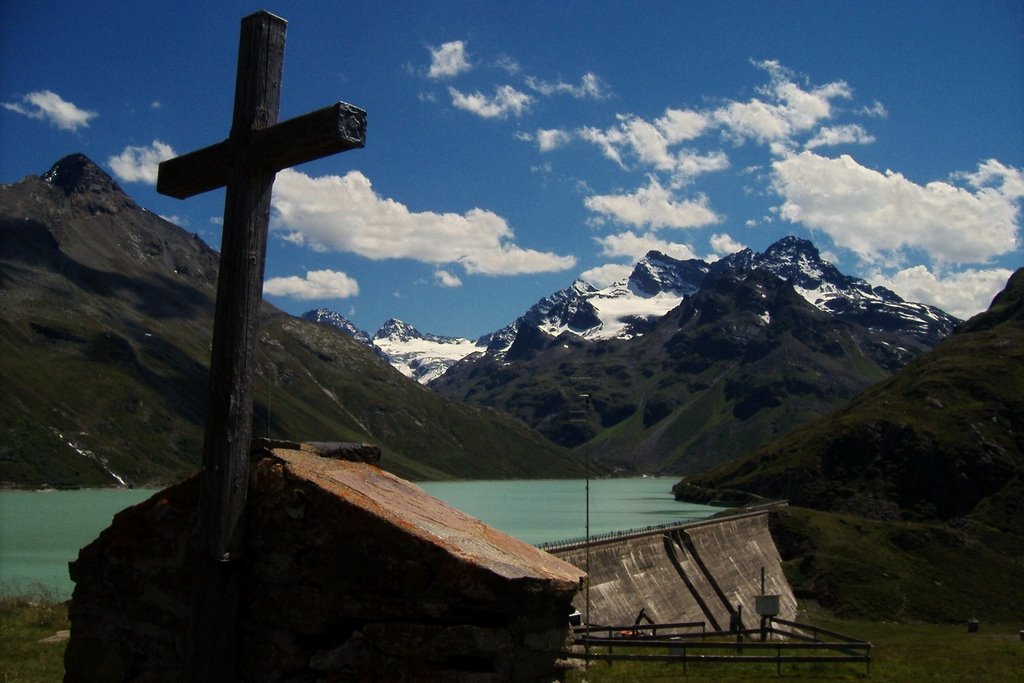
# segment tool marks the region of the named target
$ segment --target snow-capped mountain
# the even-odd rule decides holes
[[[713,274],[728,268],[743,270],[764,269],[789,282],[800,295],[821,310],[845,320],[871,328],[906,332],[922,338],[933,344],[948,335],[961,321],[933,306],[905,301],[894,292],[886,288],[872,285],[862,279],[844,275],[831,263],[822,259],[816,247],[809,241],[789,235],[771,245],[762,254],[746,249],[724,258],[708,266]]]
[[[745,271],[763,269],[790,283],[801,296],[824,312],[867,327],[909,333],[933,344],[950,333],[960,320],[932,306],[905,301],[892,291],[843,274],[831,263],[823,259],[810,241],[791,236],[779,240],[761,254],[746,249],[712,263],[697,259],[678,260],[653,250],[637,263],[629,277],[600,290],[580,281],[540,301],[508,328],[497,334],[505,345],[502,349],[492,341],[489,352],[500,352],[512,344],[508,330],[531,325],[553,336],[568,331],[587,339],[624,339],[642,334],[649,326],[702,287],[707,276],[714,276],[728,269]]]
[[[315,322],[330,325],[348,334],[358,341],[369,346],[373,346],[373,341],[369,334],[361,330],[345,317],[338,313],[330,309],[324,308],[320,308],[305,312],[301,316],[301,318]]]
[[[338,314],[321,309],[303,315],[335,325],[382,352],[389,362],[404,374],[426,384],[444,373],[451,365],[473,354],[486,353],[503,359],[523,329],[555,337],[567,332],[587,340],[627,339],[641,335],[685,299],[701,289],[706,279],[728,270],[765,270],[788,282],[804,298],[823,312],[865,327],[913,335],[930,347],[950,333],[960,320],[930,305],[907,302],[890,290],[841,273],[833,264],[823,259],[815,246],[809,241],[789,235],[759,253],[746,249],[711,263],[699,259],[679,260],[653,250],[638,262],[628,277],[601,290],[581,280],[540,300],[509,325],[476,341],[421,333],[415,327],[397,320],[389,320],[371,339]],[[347,326],[333,321],[339,317]]]
[[[372,340],[373,344],[385,354],[390,364],[407,376],[425,384],[444,373],[452,364],[474,353],[482,353],[486,347],[478,342],[464,338],[449,337],[421,333],[413,326],[396,319],[390,319],[377,331]]]

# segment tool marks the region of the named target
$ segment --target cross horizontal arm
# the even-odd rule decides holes
[[[327,107],[280,123],[265,129],[253,131],[249,149],[249,163],[274,172],[333,154],[365,146],[366,112],[350,104],[338,102]],[[228,178],[228,158],[229,140],[162,162],[159,168],[157,191],[162,194],[182,199],[225,186]]]

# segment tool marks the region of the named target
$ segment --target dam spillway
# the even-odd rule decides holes
[[[709,630],[727,630],[739,622],[746,628],[756,627],[760,621],[755,609],[755,598],[762,593],[762,567],[764,575],[764,594],[779,595],[779,617],[790,621],[796,618],[796,599],[782,569],[780,556],[770,533],[768,524],[769,508],[700,521],[629,533],[608,539],[585,541],[547,547],[548,552],[589,573],[590,624],[595,625],[632,625],[641,611],[655,623],[705,621]],[[584,589],[572,603],[582,614],[587,615],[587,593]]]

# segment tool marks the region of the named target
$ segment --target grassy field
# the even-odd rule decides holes
[[[779,678],[806,681],[840,681],[863,680],[878,683],[896,682],[965,683],[1013,681],[1020,680],[1024,669],[1024,643],[1017,634],[1024,624],[981,624],[978,633],[968,633],[965,624],[899,624],[835,619],[812,610],[804,613],[801,620],[869,641],[873,644],[870,676],[863,664],[784,664]],[[17,683],[59,681],[63,675],[64,642],[40,642],[68,628],[66,606],[42,599],[0,598],[0,683]],[[775,664],[689,663],[684,677],[681,664],[656,664],[591,662],[589,669],[572,671],[567,678],[568,683],[646,681],[703,680],[720,682],[769,680],[777,678]]]
[[[811,609],[800,616],[802,621],[869,641],[873,645],[870,675],[863,663],[815,664],[783,664],[780,676],[776,676],[776,664],[688,663],[684,675],[681,664],[617,662],[611,665],[601,662],[591,662],[589,669],[571,672],[567,683],[587,683],[642,681],[714,681],[718,683],[780,679],[796,679],[802,681],[846,681],[861,680],[876,683],[904,682],[957,683],[1001,682],[1024,680],[1024,645],[1018,634],[1024,624],[981,624],[977,633],[967,633],[966,624],[902,624],[834,619]]]
[[[42,683],[62,680],[64,671],[63,657],[66,641],[59,637],[53,642],[42,642],[69,628],[66,605],[43,597],[0,597],[0,683]]]

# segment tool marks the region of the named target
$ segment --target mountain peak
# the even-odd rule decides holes
[[[42,180],[48,184],[61,190],[76,203],[82,205],[92,214],[103,213],[116,213],[120,210],[136,205],[107,173],[84,154],[75,153],[64,157],[58,161],[42,176]]]
[[[696,259],[684,260],[676,259],[659,251],[653,250],[647,253],[644,258],[638,261],[629,277],[629,282],[640,292],[648,296],[653,296],[661,292],[673,292],[681,296],[690,295],[699,289],[700,285],[708,271],[708,266],[704,261]]]
[[[349,335],[358,341],[366,345],[373,347],[373,342],[369,335],[365,332],[357,328],[356,325],[339,313],[327,308],[320,308],[307,311],[301,315],[301,318],[317,323],[331,326]]]
[[[385,339],[390,339],[394,341],[416,339],[423,338],[423,335],[415,327],[396,318],[390,318],[381,326],[374,336],[374,340]]]

